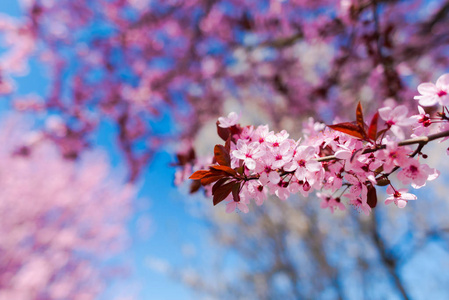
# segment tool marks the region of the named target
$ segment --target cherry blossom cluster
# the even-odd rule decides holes
[[[385,204],[393,203],[403,209],[409,201],[417,199],[416,195],[390,181],[393,172],[400,185],[419,189],[439,176],[439,171],[428,166],[425,162],[427,156],[420,151],[428,142],[442,138],[447,139],[449,135],[449,118],[447,106],[449,99],[449,74],[445,74],[435,83],[423,83],[417,88],[421,95],[415,97],[419,102],[419,114],[410,116],[406,106],[382,107],[374,114],[369,125],[365,123],[361,103],[356,108],[356,122],[345,122],[326,126],[311,119],[304,125],[303,138],[296,140],[289,138],[289,133],[284,130],[276,133],[270,130],[268,125],[242,127],[238,122],[239,116],[233,112],[226,117],[219,117],[217,124],[218,135],[225,141],[225,145],[215,145],[213,163],[207,167],[203,164],[190,178],[196,180],[196,191],[201,183],[213,195],[214,205],[226,200],[226,212],[232,212],[238,209],[246,214],[252,198],[257,205],[262,205],[269,195],[274,195],[285,201],[290,195],[300,193],[304,198],[314,191],[321,200],[321,208],[344,210],[350,205],[368,215],[377,203],[376,186],[387,186]],[[441,104],[441,110],[433,113],[429,107],[437,104]],[[404,140],[409,133],[412,138]]]

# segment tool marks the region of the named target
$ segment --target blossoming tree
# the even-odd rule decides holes
[[[47,135],[61,145],[62,152],[70,148],[66,156],[73,158],[89,145],[90,139],[103,120],[111,121],[118,129],[117,139],[129,165],[131,179],[135,179],[160,145],[160,140],[170,138],[154,126],[159,114],[169,114],[180,124],[177,139],[190,139],[203,126],[204,122],[221,114],[223,105],[235,101],[254,109],[270,106],[265,112],[276,127],[284,127],[300,116],[315,114],[317,118],[329,121],[335,117],[347,118],[355,103],[361,98],[366,109],[372,110],[378,105],[374,102],[390,98],[400,103],[413,96],[416,84],[444,72],[449,64],[447,57],[447,3],[437,0],[431,5],[418,1],[350,0],[332,1],[272,0],[264,1],[200,0],[178,1],[121,0],[107,1],[61,1],[23,0],[24,17],[15,18],[0,15],[0,30],[5,50],[0,58],[0,93],[10,96],[16,109],[38,112],[47,111],[61,115],[66,134],[57,138]],[[44,96],[24,95],[15,90],[15,79],[27,73],[29,61],[43,64],[42,72],[50,82]]]
[[[96,299],[105,288],[109,278],[114,277],[105,263],[108,258],[122,250],[127,243],[126,221],[128,220],[133,189],[131,185],[124,185],[109,176],[110,169],[102,154],[84,154],[78,163],[66,160],[59,156],[56,147],[44,140],[36,144],[33,152],[27,152],[22,138],[28,136],[36,143],[35,133],[24,130],[24,119],[11,119],[3,122],[0,134],[0,142],[3,146],[0,151],[1,170],[0,175],[0,269],[0,299]]]

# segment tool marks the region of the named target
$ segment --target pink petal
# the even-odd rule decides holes
[[[443,75],[439,77],[436,83],[436,87],[440,89],[447,90],[445,89],[449,88],[449,73],[445,74],[443,74]]]
[[[397,206],[400,208],[404,208],[407,204],[407,201],[403,200],[398,200],[397,202]]]
[[[419,100],[419,104],[423,106],[432,106],[438,103],[438,97],[435,93],[435,95],[417,96],[414,97],[415,100]]]
[[[432,83],[422,83],[417,87],[418,91],[421,95],[434,95],[438,93],[438,88]]]
[[[276,172],[274,171],[269,173],[268,178],[271,183],[275,184],[279,183],[280,179],[281,181],[280,175]]]
[[[385,200],[385,205],[387,205],[393,202],[394,202],[394,197],[390,197]]]
[[[424,109],[420,106],[418,106],[418,110],[420,115],[425,115],[426,113]]]
[[[285,167],[283,167],[285,171],[290,172],[296,170],[298,168],[298,164],[295,162],[288,162],[288,163],[283,166]]]
[[[388,121],[390,119],[390,115],[392,110],[390,107],[383,107],[378,110],[380,116],[383,120]]]
[[[406,116],[408,112],[408,108],[407,107],[403,105],[398,105],[400,106],[395,107],[392,111],[390,115],[390,118],[398,119],[402,118]]]
[[[311,160],[307,162],[306,167],[310,172],[315,172],[319,171],[322,167],[321,163],[317,161]]]
[[[238,209],[244,213],[248,213],[249,211],[249,209],[247,205],[241,202],[238,202],[237,205]]]
[[[241,152],[243,151],[237,150],[233,150],[232,153],[233,156],[239,159],[245,159],[246,157],[244,153]]]
[[[254,170],[256,166],[256,162],[252,159],[250,158],[246,158],[245,160],[245,164],[248,169],[250,170]]]
[[[401,127],[400,127],[396,125],[392,125],[390,129],[394,135],[400,139],[401,140],[403,140],[405,137],[405,135]]]
[[[339,159],[349,159],[351,157],[352,153],[351,151],[343,149],[339,150],[338,149],[335,153],[335,157]]]
[[[393,195],[395,191],[394,190],[392,186],[390,184],[387,188],[386,192],[391,195]]]
[[[233,202],[229,202],[226,206],[226,213],[231,213],[235,211],[236,207],[236,202],[232,201]]]
[[[408,201],[412,200],[416,200],[417,198],[417,196],[413,194],[409,193],[401,193],[401,198]]]

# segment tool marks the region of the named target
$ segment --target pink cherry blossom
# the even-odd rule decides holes
[[[246,184],[242,190],[243,190],[241,197],[246,199],[247,198],[254,199],[255,203],[259,206],[263,204],[267,197],[267,190],[264,186],[260,181],[251,181]]]
[[[227,203],[226,207],[226,211],[227,213],[231,213],[235,211],[237,209],[246,214],[247,213],[249,212],[249,207],[248,209],[247,203],[245,203],[242,201],[237,202],[233,200],[229,200],[231,201]]]
[[[247,168],[251,170],[254,170],[256,166],[256,162],[255,159],[262,157],[264,154],[258,142],[256,142],[248,144],[242,140],[238,140],[237,145],[237,150],[232,151],[233,156],[234,156],[239,159],[243,160]]]
[[[315,160],[316,156],[315,154],[316,150],[313,146],[300,146],[296,149],[296,153],[294,156],[292,161],[284,166],[285,171],[295,171],[295,176],[301,180],[305,180],[308,174],[312,174],[319,171],[322,167],[320,163]]]
[[[437,80],[436,84],[430,83],[422,83],[418,86],[418,90],[421,95],[413,97],[416,100],[418,100],[420,105],[425,106],[432,106],[438,103],[443,106],[449,105],[449,73],[441,76]]]
[[[282,142],[286,141],[289,136],[288,132],[284,130],[282,130],[282,131],[276,134],[269,134],[266,138],[267,145],[271,148],[276,148],[281,146]]]
[[[280,174],[274,170],[273,164],[275,161],[275,159],[273,155],[266,154],[263,158],[263,160],[257,164],[255,171],[260,174],[260,178],[258,179],[262,182],[260,183],[266,184],[269,182],[276,184],[281,180]]]
[[[427,164],[421,164],[418,160],[409,158],[406,166],[402,166],[401,172],[398,172],[397,177],[403,184],[411,184],[413,188],[417,189],[425,186],[427,181],[430,181],[435,179],[439,176],[440,172],[434,168],[430,168]]]
[[[361,200],[365,203],[367,202],[367,186],[358,178],[355,175],[348,173],[344,176],[344,179],[348,181],[351,185],[349,189],[349,193],[344,195],[351,198],[355,198],[361,196]]]
[[[223,128],[226,128],[234,126],[238,121],[240,117],[237,113],[234,112],[230,112],[227,117],[218,117],[219,125],[217,125]]]
[[[342,187],[343,181],[343,177],[342,173],[345,172],[344,167],[341,163],[337,162],[329,165],[328,164],[328,168],[329,172],[326,172],[324,180],[325,180],[325,182],[323,186],[324,189],[330,189],[332,193],[333,192],[334,192]]]
[[[411,116],[411,118],[416,119],[415,124],[412,128],[413,132],[412,137],[421,136],[429,134],[430,130],[430,126],[432,125],[432,121],[429,114],[426,113],[424,109],[420,106],[418,106],[418,110],[420,114]]]
[[[393,202],[400,208],[404,208],[407,204],[408,201],[417,199],[416,195],[411,194],[407,193],[407,189],[399,189],[395,190],[390,184],[387,189],[387,193],[392,196],[388,197],[385,201],[386,206],[387,205]]]
[[[280,143],[279,147],[274,147],[272,152],[273,160],[273,161],[272,165],[274,169],[282,168],[285,164],[291,161],[293,154],[293,147],[292,149],[290,142],[287,140],[285,140]]]
[[[334,213],[335,209],[339,208],[337,209],[344,211],[346,208],[339,197],[335,198],[324,194],[318,193],[317,192],[317,196],[322,199],[322,201],[320,205],[321,208],[326,209],[324,208],[329,208],[331,211],[331,213]]]
[[[407,164],[409,159],[409,154],[411,153],[411,149],[408,147],[399,147],[397,143],[393,141],[387,141],[386,144],[386,149],[378,152],[377,158],[383,161],[383,168],[384,172],[388,173],[392,171],[396,166],[403,166]]]
[[[353,194],[346,194],[348,195],[344,195],[349,199],[349,205],[352,205],[356,210],[360,212],[361,210],[365,215],[369,215],[371,211],[371,207],[359,197],[358,197]]]
[[[388,107],[384,107],[378,110],[381,118],[386,121],[386,123],[389,128],[395,136],[402,140],[405,136],[404,132],[401,126],[407,126],[412,125],[414,121],[407,116],[408,112],[408,107],[401,105],[394,108]]]

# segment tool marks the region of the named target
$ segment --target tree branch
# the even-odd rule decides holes
[[[403,299],[407,300],[411,299],[411,298],[403,284],[398,271],[397,259],[390,254],[389,254],[384,242],[379,231],[377,218],[376,217],[377,213],[374,210],[372,217],[372,237],[375,244],[379,252],[380,257],[390,275],[392,276],[394,284],[403,298]]]
[[[434,140],[445,137],[449,137],[449,130],[438,133],[427,136],[419,137],[402,141],[398,143],[398,146],[404,146],[408,145],[419,144],[418,149],[417,147],[418,152],[428,143]],[[362,154],[372,153],[382,149],[386,149],[386,145],[380,145],[379,147],[367,149],[362,152]],[[322,162],[335,160],[339,159],[333,155],[329,155],[331,156],[326,156],[315,159],[319,162]],[[418,153],[414,153],[413,157],[415,155]]]

